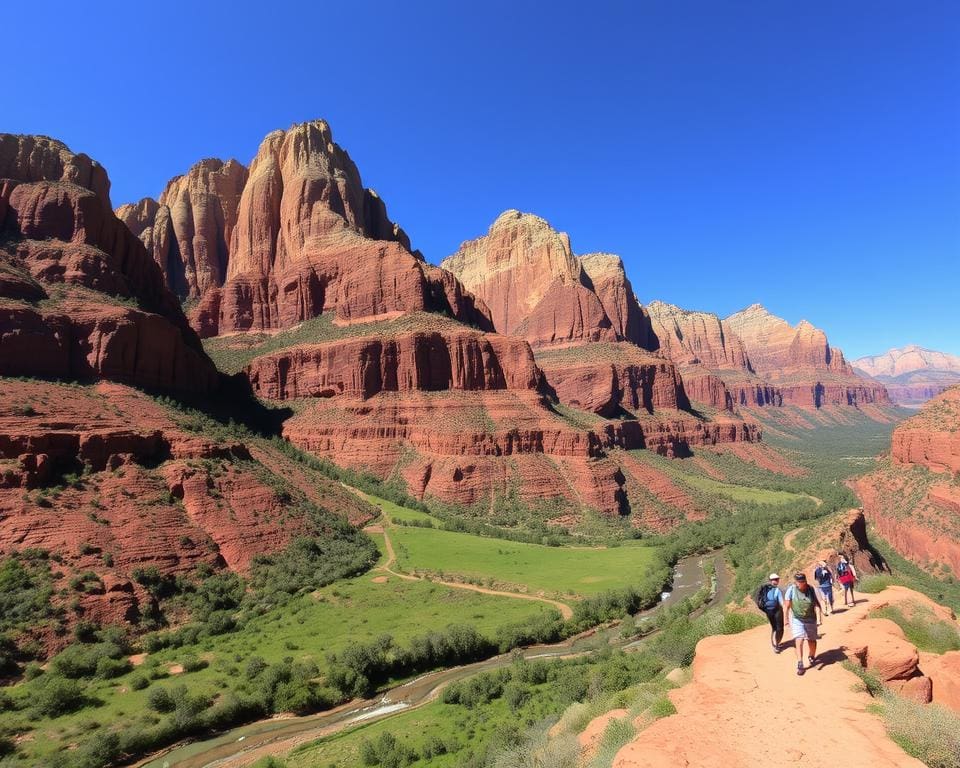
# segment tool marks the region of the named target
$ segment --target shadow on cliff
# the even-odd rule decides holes
[[[227,426],[231,422],[242,425],[252,432],[263,437],[281,436],[283,423],[293,415],[294,411],[288,407],[269,407],[265,405],[254,396],[250,383],[246,376],[240,373],[229,376],[221,373],[217,390],[211,395],[172,394],[168,392],[164,393],[184,405],[199,411]]]

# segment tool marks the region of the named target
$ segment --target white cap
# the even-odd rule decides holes
[[[780,578],[778,574],[776,573],[772,573],[769,575],[769,579],[771,580],[778,579]]]

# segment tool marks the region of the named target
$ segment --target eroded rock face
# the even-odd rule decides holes
[[[740,337],[749,355],[753,369],[759,372],[782,372],[800,369],[816,369],[851,376],[853,371],[839,350],[831,348],[824,333],[806,321],[801,321],[795,328],[781,318],[774,316],[759,304],[755,304],[728,317],[725,322],[730,329]]]
[[[37,639],[51,652],[71,641],[70,624],[82,619],[108,624],[135,622],[154,599],[132,576],[137,568],[156,567],[162,574],[187,574],[198,566],[247,572],[255,555],[281,550],[296,535],[316,535],[308,515],[290,500],[293,492],[360,525],[373,516],[373,508],[335,483],[289,460],[266,441],[257,443],[223,440],[183,428],[169,410],[138,390],[110,382],[83,387],[19,379],[5,381],[0,389],[0,556],[28,548],[41,548],[57,554],[54,603],[64,603],[77,593],[69,589],[65,598],[58,593],[76,573],[93,572],[103,586],[83,596],[79,610],[67,612],[65,632],[41,634]],[[68,485],[61,481],[67,472],[82,478]],[[277,491],[286,482],[288,496]]]
[[[616,254],[594,253],[581,255],[579,259],[583,270],[590,282],[615,330],[620,337],[637,345],[646,350],[655,350],[659,348],[658,338],[653,330],[648,310],[641,306],[634,293],[632,285],[626,275],[622,259]]]
[[[926,404],[920,413],[899,425],[893,433],[891,449],[891,457],[894,464],[923,466],[935,472],[952,473],[960,472],[960,385],[947,390]]]
[[[147,197],[134,205],[125,205],[117,209],[117,214],[144,243],[162,269],[169,288],[183,299],[197,299],[212,288],[221,286],[226,276],[230,243],[237,220],[241,195],[247,179],[247,169],[235,160],[205,159],[196,164],[184,175],[170,179],[158,202]]]
[[[252,163],[239,203],[236,225],[232,231],[224,286],[204,292],[193,322],[203,336],[236,331],[282,329],[335,309],[339,322],[350,323],[418,311],[441,311],[483,329],[493,328],[484,308],[455,281],[424,262],[418,253],[411,252],[408,236],[387,217],[384,204],[374,192],[363,187],[358,170],[347,153],[334,143],[328,124],[316,120],[267,135]]]
[[[628,344],[607,344],[543,350],[537,353],[537,360],[559,402],[604,416],[614,416],[623,409],[631,411],[641,410],[652,413],[659,409],[689,409],[689,401],[677,369],[669,360],[646,352]]]
[[[217,383],[217,374],[187,322],[176,298],[165,287],[160,271],[142,244],[110,209],[106,172],[86,156],[72,154],[63,144],[47,138],[1,135],[0,140],[0,234],[8,241],[0,256],[0,270],[15,277],[0,281],[0,373],[7,375],[40,375],[64,378],[108,378],[146,386],[185,391],[209,392]]]
[[[713,313],[688,311],[667,303],[654,301],[647,308],[654,332],[658,338],[661,350],[676,363],[686,366],[697,365],[710,369],[751,370],[750,360],[743,342],[726,321],[722,321]]]
[[[512,334],[530,315],[556,282],[566,285],[581,283],[581,266],[572,253],[568,234],[555,231],[543,218],[509,209],[496,218],[485,236],[463,243],[455,254],[443,260],[441,267],[451,272],[489,307],[494,326],[499,333]]]
[[[345,395],[367,399],[381,392],[432,391],[536,390],[541,384],[542,377],[534,362],[529,346],[518,339],[476,333],[465,328],[452,332],[430,332],[410,333],[391,338],[367,337],[296,347],[258,358],[245,371],[258,396],[279,400],[307,397],[330,397]]]

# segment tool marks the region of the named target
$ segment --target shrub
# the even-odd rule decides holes
[[[130,688],[133,690],[142,690],[147,688],[150,684],[149,679],[141,675],[138,675],[131,678],[129,682]]]
[[[156,712],[165,713],[173,711],[176,705],[172,694],[167,688],[161,687],[154,687],[147,695],[147,706]]]
[[[41,685],[36,686],[32,691],[31,700],[31,707],[35,714],[46,717],[57,717],[74,711],[82,707],[86,702],[83,692],[83,686],[76,681],[52,675],[46,677]]]
[[[894,580],[891,576],[883,574],[877,575],[869,575],[860,580],[857,586],[860,592],[871,594],[880,592],[884,589],[894,584]]]
[[[209,663],[193,654],[188,654],[182,658],[181,662],[184,672],[189,673],[198,671],[207,667]]]
[[[960,763],[960,716],[937,704],[923,704],[893,695],[888,695],[884,697],[882,712],[889,734],[906,752],[931,768],[956,768]]]

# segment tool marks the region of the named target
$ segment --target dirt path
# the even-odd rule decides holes
[[[678,714],[657,721],[638,734],[637,740],[620,749],[612,768],[672,768],[677,765],[716,768],[735,766],[801,766],[808,768],[922,768],[922,763],[912,758],[887,736],[882,720],[867,709],[874,700],[858,686],[858,678],[839,664],[845,657],[842,647],[845,635],[868,615],[869,609],[905,599],[908,590],[888,590],[876,595],[861,596],[854,608],[828,616],[820,630],[819,662],[803,676],[796,676],[796,658],[791,648],[776,656],[769,649],[769,630],[766,625],[737,635],[709,637],[699,643],[693,667],[694,680],[670,694]],[[829,716],[823,718],[825,705]]]
[[[430,579],[431,583],[439,584],[450,588],[466,590],[488,595],[546,603],[556,608],[565,620],[573,617],[573,610],[569,605],[559,601],[540,596],[491,589],[471,584],[435,579]],[[371,527],[366,530],[383,534],[387,555],[387,561],[373,569],[382,571],[398,578],[410,581],[423,581],[427,578],[405,573],[396,570],[392,567],[396,561],[395,551],[387,528],[390,523],[386,523],[382,526],[376,526],[376,532]]]
[[[796,537],[804,528],[800,527],[789,532],[784,536],[783,543],[784,549],[788,552],[793,552],[794,548],[793,544]]]

